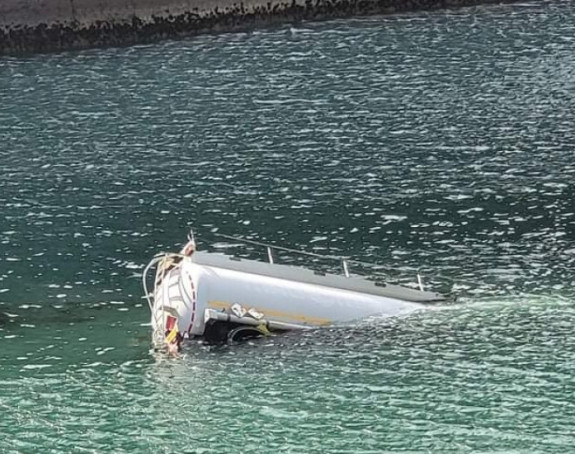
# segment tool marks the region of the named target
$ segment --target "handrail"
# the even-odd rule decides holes
[[[396,273],[398,269],[376,263],[352,259],[348,256],[328,255],[324,255],[306,251],[284,247],[230,235],[218,233],[213,233],[214,236],[229,239],[243,243],[250,244],[267,248],[269,258],[271,253],[274,249],[300,255],[330,260],[336,260],[341,262],[343,273],[346,277],[350,276],[348,265],[355,265],[380,269],[389,273]],[[478,283],[470,280],[456,280],[452,278],[438,273],[434,273],[433,280],[442,280],[451,283],[466,283],[470,285],[478,285]],[[416,284],[421,291],[424,291],[424,287],[421,270],[416,270]],[[274,262],[272,257],[270,264]]]
[[[224,234],[214,233],[214,235],[220,237],[233,240],[264,247],[298,254],[302,255],[311,256],[318,258],[321,258],[337,260],[346,260],[349,258],[343,256],[325,255],[304,251],[278,246],[256,241],[234,236]]]
[[[340,261],[342,265],[344,275],[349,278],[349,270],[348,265],[351,264],[370,267],[376,267],[390,272],[396,270],[390,267],[379,264],[352,259],[348,256],[326,255],[279,246],[229,235],[225,234],[215,233],[212,235],[248,244],[251,244],[267,248],[268,252],[268,257],[270,257],[270,251],[274,250],[278,250],[300,255],[330,260]]]

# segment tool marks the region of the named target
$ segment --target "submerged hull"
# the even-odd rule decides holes
[[[159,340],[167,332],[177,327],[178,331],[189,336],[203,336],[213,322],[255,326],[264,325],[268,329],[292,329],[322,326],[353,321],[371,316],[394,316],[418,310],[427,302],[441,300],[442,296],[435,293],[419,291],[391,285],[379,286],[363,279],[326,274],[319,274],[300,268],[232,258],[221,254],[197,253],[191,257],[181,257],[174,263],[160,264],[152,306],[152,325]]]

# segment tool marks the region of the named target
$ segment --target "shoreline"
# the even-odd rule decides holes
[[[152,0],[99,0],[95,6],[93,0],[46,0],[40,3],[34,0],[4,0],[0,5],[0,55],[17,55],[82,49],[126,46],[194,36],[200,34],[245,31],[274,25],[360,16],[383,15],[415,11],[434,10],[491,4],[511,3],[517,0],[295,0],[288,1],[268,0],[249,0],[241,3],[231,0],[163,0],[159,2]]]

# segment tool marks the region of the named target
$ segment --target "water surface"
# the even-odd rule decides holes
[[[329,22],[118,49],[0,59],[0,452],[249,452],[380,453],[385,452],[566,453],[575,445],[573,272],[575,257],[574,160],[575,16],[571,0]],[[148,313],[140,285],[142,268],[154,253],[179,247],[192,225],[204,249],[231,245],[214,234],[232,234],[321,253],[347,255],[399,270],[380,277],[411,282],[419,269],[427,286],[458,295],[457,302],[399,319],[375,319],[349,326],[270,338],[233,348],[192,345],[178,361],[150,354]],[[263,257],[263,251],[246,250],[246,256]]]

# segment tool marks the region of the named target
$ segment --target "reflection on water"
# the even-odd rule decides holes
[[[574,234],[573,91],[573,5],[567,1],[548,4],[524,4],[301,25],[292,33],[282,29],[217,36],[132,48],[57,54],[0,61],[0,343],[0,452],[249,452],[263,449],[272,452],[567,452],[574,443],[570,430],[575,420],[572,357]],[[235,348],[194,346],[174,362],[150,352],[148,314],[140,285],[141,268],[154,253],[179,247],[191,225],[195,227],[202,247],[227,246],[214,233],[239,235],[321,253],[347,255],[399,269],[401,279],[422,270],[426,285],[459,294],[458,302],[405,317],[269,338]]]

